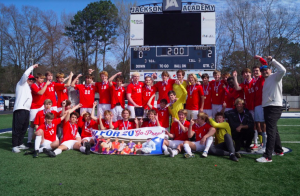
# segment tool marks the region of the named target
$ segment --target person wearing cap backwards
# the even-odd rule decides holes
[[[256,159],[257,162],[272,162],[272,154],[275,150],[275,154],[279,156],[283,156],[284,155],[282,147],[280,138],[277,127],[277,122],[281,116],[282,110],[282,99],[283,101],[282,92],[282,79],[286,72],[286,70],[283,65],[282,65],[270,56],[266,57],[269,65],[273,65],[277,70],[277,72],[271,74],[271,70],[268,65],[263,65],[260,69],[262,76],[266,79],[263,87],[262,100],[262,105],[264,113],[265,125],[266,123],[267,141],[266,148],[265,152],[261,158]]]
[[[34,70],[32,69],[34,69],[38,67],[38,63],[34,65],[30,66],[25,72],[19,82],[17,83],[16,88],[16,97],[13,112],[12,133],[12,152],[16,153],[20,153],[20,149],[27,149],[27,148],[23,143],[24,136],[28,127],[29,123],[29,113],[32,101],[32,96],[30,86],[34,83],[35,79],[35,77],[29,74]]]

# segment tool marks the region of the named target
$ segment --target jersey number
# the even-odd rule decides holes
[[[90,94],[90,90],[85,90],[85,94]]]

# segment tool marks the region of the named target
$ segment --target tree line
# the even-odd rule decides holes
[[[38,7],[24,6],[19,11],[14,5],[8,6],[0,5],[0,76],[2,80],[0,87],[0,93],[13,93],[16,85],[24,70],[34,63],[41,64],[37,71],[43,73],[47,70],[55,73],[60,72],[66,73],[71,72],[86,74],[89,68],[99,71],[105,70],[112,74],[122,71],[128,81],[130,69],[130,50],[129,46],[130,34],[130,8],[135,5],[124,0],[120,0],[113,3],[109,0],[101,0],[89,4],[83,9],[74,14],[63,13],[58,17],[53,10],[47,11],[41,11]],[[287,73],[283,80],[283,90],[285,94],[299,95],[300,91],[299,80],[299,74],[300,48],[299,44],[300,24],[300,19],[296,4],[292,2],[269,0],[256,1],[236,0],[226,0],[226,8],[219,11],[216,5],[217,25],[216,29],[217,33],[216,41],[217,63],[218,69],[224,72],[240,71],[246,67],[251,68],[259,63],[253,59],[253,55],[272,56],[281,62],[287,69]],[[108,59],[108,55],[114,58],[113,62]],[[97,81],[99,76],[95,75]]]

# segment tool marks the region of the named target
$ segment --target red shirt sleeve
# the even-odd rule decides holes
[[[127,89],[126,93],[129,94],[133,93],[132,92],[132,89],[133,85],[131,84],[129,84],[127,88]]]
[[[38,88],[36,84],[32,84],[34,85],[31,85],[31,90],[33,94],[38,94],[38,93],[40,89]]]
[[[34,121],[34,125],[39,125],[40,123],[40,112],[38,112],[36,116]]]
[[[82,127],[84,125],[83,118],[81,115],[78,120],[78,124],[77,122],[78,126],[78,127]]]
[[[54,89],[58,91],[60,90],[64,90],[65,86],[65,84],[58,83],[54,83]]]

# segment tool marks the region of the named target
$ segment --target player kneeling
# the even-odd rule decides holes
[[[215,134],[216,130],[209,124],[208,123],[208,115],[205,113],[199,113],[197,116],[196,124],[193,120],[190,121],[190,125],[188,131],[188,138],[192,138],[195,133],[195,142],[187,141],[184,142],[183,146],[186,153],[183,155],[187,158],[195,157],[191,150],[199,152],[203,151],[202,157],[207,157],[208,151],[213,141],[213,137],[211,137]]]
[[[62,151],[74,149],[75,150],[79,150],[83,153],[86,154],[90,154],[90,145],[82,146],[81,143],[81,138],[78,132],[78,127],[77,122],[79,115],[78,113],[74,111],[82,106],[83,105],[79,104],[78,105],[72,108],[70,112],[71,112],[71,114],[66,116],[65,120],[63,124],[63,135],[62,142],[55,151],[51,151],[47,149],[44,149],[44,153],[51,157],[55,157],[60,154],[62,153]],[[85,144],[89,144],[89,142],[85,142]]]
[[[44,151],[44,149],[51,150],[57,148],[59,145],[59,141],[57,136],[56,135],[57,125],[61,123],[61,121],[65,119],[67,113],[60,118],[54,119],[55,115],[52,113],[46,113],[45,118],[45,122],[38,127],[35,133],[36,137],[35,138],[35,151],[33,152],[29,151],[25,152],[25,155],[33,153],[33,157],[36,158],[38,157],[40,153]]]

